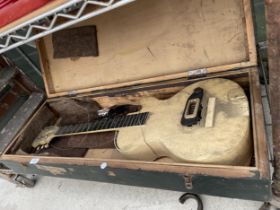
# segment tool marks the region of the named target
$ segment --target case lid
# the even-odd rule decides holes
[[[38,46],[46,90],[48,97],[55,97],[73,94],[84,93],[96,90],[101,90],[159,81],[181,78],[190,76],[197,72],[193,70],[203,69],[203,72],[217,72],[242,68],[256,65],[256,54],[250,0],[205,0],[201,1],[179,0],[162,0],[158,1],[138,0],[138,1],[88,20],[74,27],[94,25],[97,30],[97,40],[99,53],[98,57],[54,58],[53,34],[38,40]]]

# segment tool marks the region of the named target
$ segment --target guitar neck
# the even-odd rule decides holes
[[[75,133],[79,133],[84,132],[101,130],[112,129],[120,128],[124,127],[137,126],[145,124],[148,118],[149,114],[149,112],[144,112],[142,113],[134,114],[109,118],[104,118],[88,123],[83,123],[71,125],[61,126],[57,132],[56,135],[63,135]]]

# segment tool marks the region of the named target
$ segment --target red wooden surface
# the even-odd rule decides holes
[[[53,0],[0,0],[0,27],[2,27],[6,25],[35,10]]]

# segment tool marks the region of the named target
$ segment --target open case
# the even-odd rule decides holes
[[[37,42],[47,99],[45,103],[36,109],[35,113],[30,115],[28,122],[14,136],[2,154],[2,160],[8,167],[19,173],[32,173],[44,175],[92,180],[139,186],[143,186],[198,193],[265,201],[270,200],[270,176],[262,106],[258,76],[255,43],[250,0],[215,0],[194,1],[168,0],[155,1],[139,0],[121,8],[88,20],[67,30],[71,34],[73,47],[69,46],[69,37],[59,33],[46,36]],[[163,103],[175,97],[187,87],[211,79],[217,79],[217,88],[223,82],[222,78],[231,81],[242,89],[248,101],[248,122],[247,139],[250,149],[240,152],[240,156],[246,156],[246,161],[217,161],[208,164],[204,156],[202,161],[184,161],[160,155],[156,157],[150,157],[149,154],[141,151],[133,158],[125,152],[120,152],[122,146],[116,139],[120,138],[120,130],[126,126],[125,122],[116,129],[100,125],[99,129],[106,129],[107,135],[89,131],[90,123],[106,124],[111,110],[119,110],[120,105],[134,105],[125,108],[134,113],[151,112],[149,118],[144,117],[143,122],[130,127],[129,133],[122,132],[124,136],[129,136],[132,142],[137,142],[138,136],[146,141],[150,129],[156,134],[167,133],[170,142],[176,141],[177,131],[162,127],[163,122],[169,124],[181,123],[172,121],[173,106],[180,102],[168,103],[169,116],[157,119],[159,125],[143,131],[140,127],[145,127],[154,114],[151,110],[145,108],[143,100],[152,98]],[[52,148],[60,151],[50,151],[50,144],[34,144],[34,140],[42,139],[40,133],[47,128],[51,128],[43,137],[53,133],[52,129],[63,128],[66,135],[54,137]],[[94,54],[84,56],[86,46],[85,41],[99,49]],[[75,148],[86,140],[86,139],[100,139],[86,148]],[[220,135],[228,135],[228,140],[244,131],[238,130],[230,135],[223,131],[228,127],[223,127]],[[72,148],[61,148],[60,142],[71,142]],[[162,110],[160,103],[152,106],[152,111]],[[196,144],[201,139],[192,139],[186,147],[192,147],[192,141]],[[85,35],[84,39],[75,37],[75,33]],[[182,116],[187,99],[180,108]],[[235,158],[239,159],[239,150],[236,150]],[[176,146],[174,153],[181,148]],[[215,112],[212,117],[215,123]],[[206,144],[211,148],[211,142]],[[155,153],[154,148],[148,148]],[[83,29],[90,30],[82,33]],[[131,118],[130,123],[136,122]],[[233,117],[238,113],[231,113]],[[131,116],[130,112],[125,116]],[[211,133],[207,138],[211,139]],[[60,39],[64,36],[65,40]],[[206,87],[205,92],[209,91]]]

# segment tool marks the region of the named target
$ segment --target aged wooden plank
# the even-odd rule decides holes
[[[9,81],[16,75],[16,70],[13,68],[3,68],[5,69],[1,69],[0,72],[0,91],[4,88]]]
[[[280,90],[279,92],[280,86],[280,81],[279,83],[280,75],[280,15],[280,0],[267,0],[266,3],[267,23],[268,43],[269,72],[270,80],[270,96],[271,102],[272,128],[273,141],[274,149],[273,147],[274,157],[274,167],[275,165],[273,180],[273,191],[276,196],[280,197]]]
[[[13,117],[7,124],[0,132],[0,155],[8,145],[14,138],[16,134],[17,134],[27,121],[34,112],[42,102],[45,96],[41,93],[34,93],[30,95],[28,99],[20,108],[15,114]]]
[[[200,194],[207,194],[226,197],[239,198],[253,200],[266,201],[270,201],[270,195],[269,180],[256,181],[257,177],[247,178],[226,178],[219,176],[206,176],[203,174],[192,174],[192,188],[187,189],[185,186],[185,180],[183,176],[174,172],[166,172],[168,171],[159,172],[148,170],[120,168],[116,168],[108,166],[104,169],[100,169],[100,166],[82,165],[78,165],[66,163],[42,163],[40,159],[39,164],[28,164],[24,165],[17,161],[4,161],[6,165],[17,173],[36,174],[44,176],[50,176],[70,178],[111,183],[128,185],[172,190],[176,191],[189,192]]]

